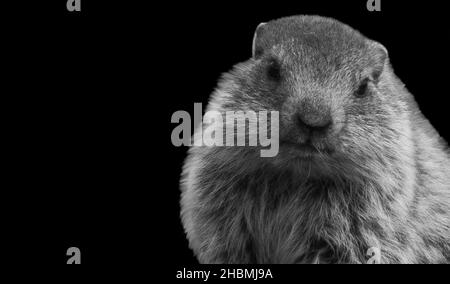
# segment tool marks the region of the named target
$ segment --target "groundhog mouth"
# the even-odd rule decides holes
[[[334,151],[331,147],[325,145],[321,145],[319,146],[308,142],[306,143],[297,143],[289,141],[281,141],[280,146],[283,148],[287,149],[291,152],[295,154],[297,156],[301,158],[312,158],[316,156],[327,156],[332,155]]]

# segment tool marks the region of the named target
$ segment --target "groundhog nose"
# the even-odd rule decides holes
[[[328,115],[315,114],[311,114],[297,113],[295,120],[298,128],[304,133],[310,135],[314,133],[319,134],[325,134],[332,124],[332,118]]]

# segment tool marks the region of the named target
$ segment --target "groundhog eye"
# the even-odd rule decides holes
[[[268,78],[272,80],[277,82],[280,81],[281,77],[281,68],[279,64],[276,60],[271,60],[268,65],[267,68],[267,74]]]
[[[358,97],[364,97],[366,96],[368,92],[367,92],[369,80],[368,79],[364,79],[360,84],[358,88],[355,93],[355,96]]]

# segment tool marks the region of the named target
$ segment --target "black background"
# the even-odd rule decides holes
[[[447,116],[448,51],[445,9],[440,4],[423,1],[382,1],[382,12],[367,12],[366,1],[278,1],[270,3],[240,1],[203,4],[195,2],[166,2],[162,5],[127,1],[82,1],[82,11],[69,13],[66,9],[66,1],[34,1],[12,10],[15,16],[7,20],[7,29],[11,34],[10,69],[14,115],[6,122],[17,123],[13,142],[20,150],[12,151],[16,158],[10,168],[18,175],[12,188],[18,205],[13,214],[21,221],[13,223],[21,240],[11,245],[19,262],[30,262],[30,252],[35,252],[32,262],[65,264],[67,247],[75,246],[81,248],[83,264],[97,265],[112,264],[141,264],[158,263],[164,267],[196,263],[184,235],[179,217],[179,177],[186,149],[173,147],[169,138],[174,125],[169,121],[174,111],[183,110],[193,113],[193,102],[206,102],[221,73],[228,71],[235,64],[251,57],[251,46],[254,29],[259,23],[284,16],[299,14],[314,14],[336,18],[386,46],[395,72],[415,96],[424,114],[447,141],[450,137]]]

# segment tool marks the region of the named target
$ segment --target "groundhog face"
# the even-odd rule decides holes
[[[280,117],[279,127],[280,149],[279,154],[270,161],[275,164],[295,163],[298,168],[314,172],[314,168],[324,174],[344,171],[343,164],[388,163],[385,159],[395,159],[396,143],[401,143],[401,135],[407,135],[402,128],[405,110],[402,100],[392,86],[388,83],[393,75],[388,64],[388,55],[386,49],[380,44],[367,39],[357,32],[345,25],[330,19],[308,17],[283,19],[259,25],[255,33],[253,44],[253,58],[248,62],[237,66],[234,72],[235,84],[240,90],[234,93],[232,104],[229,99],[223,106],[228,109],[275,110],[279,111]]]

